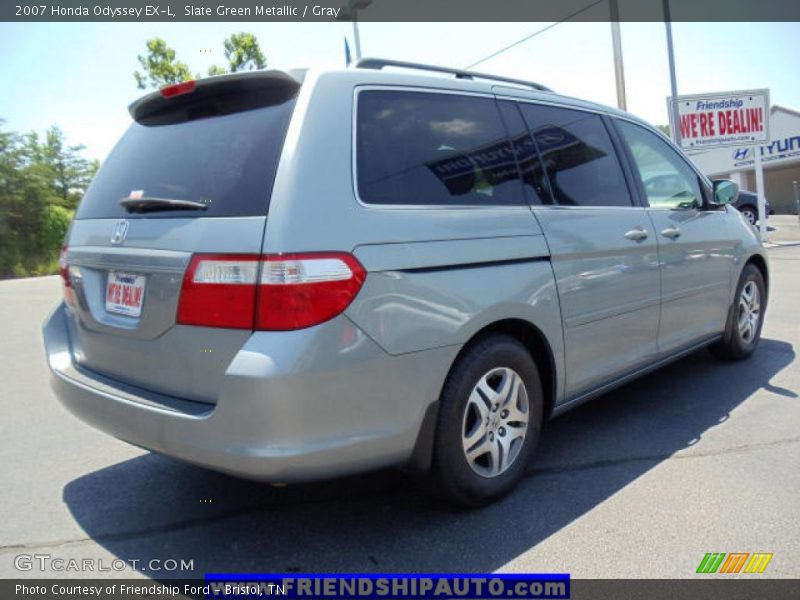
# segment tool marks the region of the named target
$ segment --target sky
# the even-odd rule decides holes
[[[256,35],[270,68],[285,69],[297,67],[344,68],[344,37],[354,49],[351,23],[253,23],[0,23],[0,82],[0,117],[6,130],[43,132],[49,125],[59,125],[71,144],[84,144],[87,157],[103,160],[131,121],[126,106],[144,93],[136,87],[132,72],[139,67],[136,57],[144,52],[147,38],[162,37],[195,72],[205,72],[211,64],[225,64],[221,41],[231,33],[248,30]],[[800,36],[800,23],[674,23],[673,33],[679,94],[770,88],[772,103],[800,110],[800,73],[796,61],[796,43]],[[614,106],[616,102],[610,23],[564,22],[477,66],[475,70],[541,82],[558,92]],[[365,23],[359,27],[363,55],[463,68],[505,46],[551,24],[547,23]],[[628,110],[655,124],[668,123],[666,99],[670,92],[664,23],[621,23],[621,29]]]

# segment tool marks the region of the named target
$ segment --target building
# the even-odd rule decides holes
[[[800,187],[800,111],[775,105],[771,107],[769,124],[770,142],[760,146],[765,184],[765,194],[776,214],[798,214],[798,201],[793,185],[795,180]],[[698,152],[691,151],[687,153],[702,171],[713,179],[732,179],[743,189],[756,191],[756,182],[754,168],[754,147],[741,146],[716,148]]]

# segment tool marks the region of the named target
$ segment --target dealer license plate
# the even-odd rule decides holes
[[[145,275],[115,271],[110,271],[108,275],[105,307],[108,312],[134,317],[139,317],[141,313],[146,281]]]

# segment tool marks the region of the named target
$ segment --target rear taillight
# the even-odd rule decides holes
[[[273,255],[195,255],[185,274],[179,303],[177,322],[181,324],[231,328],[267,330],[288,330],[304,328],[329,320],[344,311],[358,293],[365,278],[365,271],[355,258],[346,253],[324,252],[316,253]]]
[[[230,328],[240,328],[251,329],[253,325],[259,257],[255,255],[195,255],[192,260],[184,276],[179,304],[177,320],[180,324]]]
[[[352,255],[342,253],[309,253],[266,256],[262,264],[256,321],[256,329],[269,330],[288,330],[304,328],[324,322],[343,312],[359,292],[365,278],[365,270]]]
[[[67,263],[67,256],[68,248],[65,244],[61,249],[59,256],[59,271],[62,282],[62,290],[64,299],[68,305],[75,305],[75,294],[71,282],[69,271],[69,267]]]

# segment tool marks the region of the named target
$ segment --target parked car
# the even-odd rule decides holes
[[[739,190],[738,198],[731,204],[741,212],[749,224],[754,225],[758,222],[758,197],[756,193],[744,190]],[[768,200],[765,197],[765,213],[767,217],[775,213],[774,212]]]
[[[737,185],[727,181],[711,182],[658,130],[624,112],[556,94],[539,84],[426,66],[368,59],[347,70],[300,73],[258,71],[184,82],[147,95],[130,105],[132,124],[101,168],[80,204],[61,257],[64,298],[43,327],[54,392],[72,413],[102,431],[143,448],[233,475],[276,483],[303,482],[399,465],[424,474],[446,498],[465,505],[482,505],[509,491],[523,476],[547,420],[679,357],[708,346],[719,356],[737,360],[751,355],[758,345],[768,293],[768,259],[754,231],[732,211]],[[651,197],[645,181],[668,174]]]

